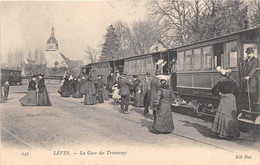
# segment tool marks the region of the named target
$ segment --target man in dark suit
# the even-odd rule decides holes
[[[120,80],[119,80],[118,84],[118,88],[120,92],[121,98],[121,113],[124,113],[124,111],[128,111],[129,100],[130,92],[129,87],[133,85],[130,81],[131,80],[129,80],[125,78],[126,74],[123,73]]]
[[[254,49],[251,47],[250,47],[246,49],[247,57],[248,59],[245,60],[242,72],[244,81],[241,82],[243,82],[243,86],[242,90],[247,93],[246,94],[245,96],[248,96],[248,91],[250,94],[250,102],[252,110],[256,109],[256,106],[254,105],[257,101],[256,87],[257,83],[257,78],[256,71],[259,66],[258,59],[254,57]],[[248,102],[247,105],[249,104]],[[248,108],[247,106],[246,108]]]
[[[158,91],[159,90],[161,86],[160,80],[157,76],[161,73],[158,71],[157,71],[155,76],[151,79],[150,84],[151,89],[150,102],[150,109],[153,110],[154,120],[156,119],[156,115],[157,105],[155,105],[155,100],[157,99],[157,95]]]

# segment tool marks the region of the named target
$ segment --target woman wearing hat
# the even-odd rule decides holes
[[[216,113],[213,124],[211,129],[218,137],[223,138],[230,138],[239,136],[237,117],[236,99],[235,97],[238,93],[238,88],[235,82],[232,78],[229,77],[231,70],[226,70],[221,67],[216,67],[217,71],[221,73],[221,78],[218,82],[212,89],[212,94],[217,96],[220,98],[220,102],[218,107]]]
[[[38,106],[50,106],[52,105],[48,95],[48,93],[45,85],[44,74],[39,74],[38,77],[39,75],[38,90]]]
[[[33,75],[31,78],[31,80],[29,82],[27,94],[19,100],[22,106],[36,106],[38,105],[37,102],[36,84],[36,81],[37,75]]]
[[[157,97],[154,103],[157,107],[156,114],[156,120],[154,120],[154,129],[155,133],[170,133],[173,131],[174,127],[173,118],[172,120],[171,106],[172,102],[174,99],[174,95],[172,91],[170,86],[167,84],[165,79],[162,79],[160,80],[161,84],[161,88],[158,90]]]

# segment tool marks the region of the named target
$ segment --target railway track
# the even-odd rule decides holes
[[[20,143],[24,146],[26,146],[26,147],[31,149],[35,151],[39,151],[35,148],[37,147],[34,147],[28,143],[18,137],[5,128],[1,127],[1,131],[3,134],[3,132],[7,134],[9,134],[7,135],[11,137]]]
[[[120,118],[127,121],[142,125],[143,126],[150,127],[150,125],[148,124],[142,123],[138,121],[122,116],[118,113],[118,114],[113,113],[109,113],[108,111],[100,109],[101,108],[96,107],[92,107],[94,106],[90,107],[96,111],[103,113],[104,113],[111,116]],[[190,137],[176,133],[170,133],[173,135],[183,138],[193,141],[209,146],[220,149],[224,150],[229,152],[236,153],[236,152],[226,148],[209,143],[203,141]],[[68,101],[66,102],[68,102],[78,105],[78,103],[74,102],[73,101],[62,98],[61,99]],[[61,98],[59,96],[55,96],[53,97],[59,98]],[[247,140],[245,139],[240,139],[243,140]],[[82,106],[84,106],[83,104]]]

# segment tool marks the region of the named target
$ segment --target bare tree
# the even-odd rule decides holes
[[[119,43],[118,58],[123,57],[127,57],[131,56],[132,53],[133,55],[133,51],[131,51],[128,39],[129,39],[130,28],[128,24],[124,22],[120,21],[117,21],[117,22],[113,24],[113,26],[115,29],[115,31],[117,35],[116,35],[118,39]]]
[[[128,41],[130,50],[133,50],[134,54],[137,55],[149,53],[154,50],[156,45],[160,39],[161,37],[159,30],[157,27],[157,25],[158,23],[151,20],[143,20],[145,21],[141,21],[135,22],[131,25],[129,30],[126,32],[128,32],[128,36],[127,41]]]
[[[160,21],[160,28],[162,33],[162,37],[160,42],[167,46],[179,45],[185,43],[187,39],[186,33],[187,31],[187,16],[189,15],[190,9],[190,2],[186,0],[172,0],[164,1],[156,0],[152,0],[149,4],[151,12],[151,15],[159,19]]]
[[[87,46],[87,50],[86,48],[85,52],[88,56],[89,59],[91,63],[97,62],[99,55],[99,51],[98,51],[95,49],[89,46]]]
[[[248,11],[250,19],[250,22],[251,26],[259,26],[260,24],[260,0],[251,0],[250,2],[249,0]]]

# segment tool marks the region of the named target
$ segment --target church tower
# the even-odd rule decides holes
[[[58,50],[58,42],[55,37],[54,34],[54,28],[52,25],[51,34],[51,35],[49,39],[47,40],[46,51],[54,51]]]
[[[68,65],[64,58],[62,56],[58,49],[58,42],[55,37],[54,34],[54,28],[52,25],[51,31],[51,35],[47,41],[46,45],[45,58],[47,66],[47,68],[64,68],[68,67]]]

